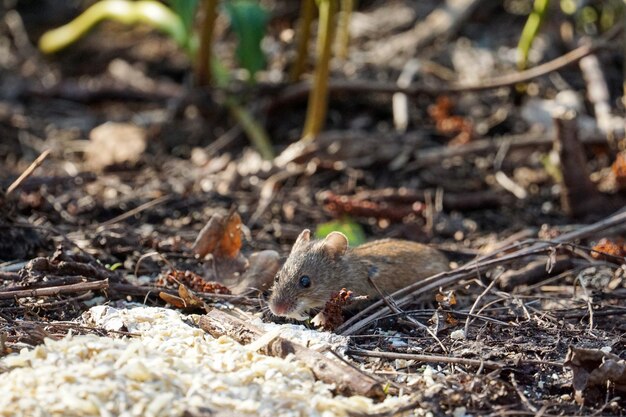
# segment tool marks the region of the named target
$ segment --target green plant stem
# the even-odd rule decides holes
[[[319,23],[316,50],[316,65],[313,80],[313,87],[309,96],[306,119],[302,140],[304,142],[312,142],[324,125],[328,104],[328,83],[335,15],[337,11],[337,0],[320,0],[318,5],[319,11]]]
[[[225,102],[225,103],[234,119],[239,123],[249,139],[264,159],[269,160],[273,159],[275,155],[274,154],[271,142],[263,127],[253,118],[251,114],[232,97],[228,97]]]
[[[526,68],[528,59],[529,51],[543,21],[547,13],[549,2],[549,0],[534,0],[533,10],[530,14],[523,29],[518,46],[518,69],[523,70]]]
[[[199,31],[199,48],[195,58],[194,77],[196,85],[205,86],[211,84],[211,76],[213,35],[217,13],[217,0],[201,0],[201,19]]]
[[[293,82],[298,81],[303,73],[308,56],[308,45],[311,34],[311,27],[315,12],[315,0],[304,0],[301,2],[300,17],[298,22],[297,35],[297,50],[296,59],[291,69],[289,78]]]
[[[341,9],[339,14],[339,18],[337,38],[337,57],[343,60],[347,59],[348,55],[350,40],[349,25],[351,16],[355,6],[355,0],[341,0]]]
[[[105,19],[109,19],[127,24],[145,23],[166,33],[180,45],[186,48],[188,47],[189,38],[182,19],[166,6],[159,2],[150,0],[138,1],[114,0],[104,0],[94,4],[73,20],[65,25],[47,32],[40,38],[39,45],[40,50],[45,53],[54,53],[70,45],[85,35],[96,25]]]

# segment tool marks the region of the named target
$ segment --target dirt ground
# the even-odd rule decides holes
[[[323,134],[287,163],[284,151],[299,139],[306,114],[307,82],[289,83],[287,75],[294,56],[294,27],[298,14],[297,1],[264,1],[271,15],[264,45],[269,63],[254,86],[235,79],[226,90],[192,87],[189,58],[168,38],[143,26],[128,27],[107,21],[68,49],[47,57],[36,49],[41,33],[66,22],[83,9],[82,2],[3,1],[0,31],[0,356],[73,332],[105,332],[71,324],[90,306],[119,299],[194,311],[225,301],[251,314],[263,311],[266,319],[284,323],[266,311],[267,290],[239,293],[233,289],[249,267],[252,253],[275,250],[283,262],[299,232],[336,220],[359,225],[368,240],[390,237],[429,243],[446,251],[457,265],[465,265],[428,287],[415,288],[394,313],[383,304],[335,329],[352,338],[348,357],[358,365],[371,356],[382,358],[367,370],[394,392],[420,389],[406,386],[403,377],[421,371],[427,363],[441,371],[445,388],[433,397],[419,396],[419,405],[449,416],[461,407],[470,415],[626,415],[626,286],[624,208],[626,180],[623,89],[623,38],[618,24],[597,32],[553,5],[531,50],[529,67],[545,70],[536,74],[516,69],[516,45],[532,4],[528,1],[482,2],[439,34],[436,28],[423,29],[440,1],[361,1],[352,17],[349,56],[332,62],[329,112]],[[225,106],[228,95],[236,96],[267,130],[277,159],[264,161]],[[199,255],[194,241],[210,219],[233,225],[244,241]],[[235,38],[224,18],[218,20],[215,53],[231,69]],[[181,282],[206,304],[189,305],[178,290]],[[16,185],[16,180],[44,152],[42,164]],[[599,11],[612,2],[588,2]],[[407,127],[394,120],[404,114]],[[576,49],[584,56],[565,55]]]

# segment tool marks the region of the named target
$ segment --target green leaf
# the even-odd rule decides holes
[[[317,225],[315,233],[316,238],[323,238],[334,231],[339,231],[347,236],[350,246],[357,246],[365,242],[366,238],[365,234],[361,226],[346,216],[345,218]]]
[[[551,176],[556,183],[563,183],[563,175],[559,163],[554,160],[550,153],[548,153],[541,156],[540,161],[543,166],[544,170]]]
[[[252,80],[255,73],[265,67],[265,57],[261,48],[261,42],[265,34],[268,18],[267,12],[259,5],[257,1],[249,0],[231,0],[226,3],[226,10],[231,22],[232,27],[238,38],[237,56],[241,66],[249,71]]]
[[[84,36],[103,20],[113,20],[127,25],[146,24],[164,32],[180,45],[187,46],[189,38],[181,18],[165,5],[157,1],[147,0],[136,1],[118,0],[104,0],[94,4],[73,20],[62,26],[44,33],[39,41],[39,49],[45,53],[54,53],[68,46]]]
[[[105,267],[111,271],[114,271],[123,265],[122,263],[118,262],[111,265],[105,265]]]
[[[389,394],[389,390],[391,386],[390,382],[388,380],[383,387],[383,391],[385,395],[387,395]]]
[[[193,30],[195,13],[196,13],[198,2],[198,0],[169,0],[168,2],[171,8],[181,19],[186,30],[188,35],[190,36]]]
[[[547,14],[549,3],[550,0],[535,0],[533,6],[533,10],[528,17],[522,32],[518,45],[518,69],[522,70],[526,68],[530,49],[535,38],[539,31],[541,25]]]

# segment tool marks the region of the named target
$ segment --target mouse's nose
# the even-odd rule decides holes
[[[278,316],[284,316],[290,309],[290,304],[286,302],[273,302],[275,303],[270,303],[270,309],[272,313]]]

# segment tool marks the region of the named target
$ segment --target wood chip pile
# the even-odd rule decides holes
[[[0,358],[0,368],[9,368],[0,380],[0,416],[179,416],[186,412],[197,413],[209,410],[219,413],[230,412],[237,415],[340,416],[351,412],[368,413],[393,409],[407,402],[407,398],[389,397],[382,403],[374,404],[372,400],[357,396],[350,397],[332,396],[332,386],[315,380],[310,370],[298,361],[261,355],[227,337],[213,338],[189,322],[192,318],[169,309],[146,307],[117,309],[107,306],[96,306],[84,314],[83,319],[88,325],[95,325],[110,329],[116,328],[130,335],[117,338],[88,335],[71,335],[59,340],[46,339],[45,344]]]

